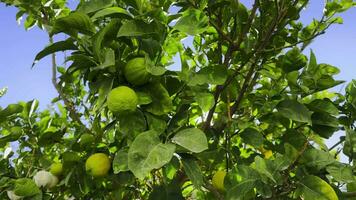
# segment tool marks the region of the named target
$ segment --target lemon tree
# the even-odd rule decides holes
[[[58,94],[49,105],[40,107],[37,100],[16,102],[0,108],[0,199],[124,199],[173,200],[194,199],[198,200],[275,199],[333,200],[355,198],[356,118],[356,80],[346,83],[338,78],[339,68],[319,61],[309,45],[321,35],[328,33],[328,28],[342,23],[341,12],[353,12],[354,1],[329,0],[324,3],[324,7],[310,24],[300,19],[301,12],[308,12],[310,0],[205,1],[201,0],[160,1],[96,0],[77,1],[53,0],[0,0],[1,3],[18,9],[16,17],[27,30],[36,26],[48,35],[50,43],[34,56],[33,70],[37,70],[36,63],[47,57],[51,58],[52,83]],[[1,86],[0,97],[6,96],[7,88]],[[347,157],[348,163],[338,159],[342,152]],[[343,84],[343,90],[334,89]]]

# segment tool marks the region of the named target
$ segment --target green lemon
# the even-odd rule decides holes
[[[224,171],[218,171],[213,175],[212,182],[213,186],[217,189],[221,191],[224,191],[225,190],[224,185],[224,179],[226,175],[226,172]]]
[[[50,172],[54,175],[56,176],[60,176],[63,172],[63,164],[61,163],[53,163],[50,168]]]
[[[148,82],[149,78],[149,74],[147,70],[146,69],[146,62],[145,58],[141,57],[139,57],[137,58],[131,59],[125,66],[124,70],[124,74],[127,81],[132,84],[137,86],[142,85]]]
[[[138,97],[134,90],[126,86],[120,86],[110,91],[107,98],[107,103],[108,107],[111,112],[121,114],[119,113],[124,113],[131,112],[135,111],[138,103]]]
[[[87,145],[92,144],[95,142],[95,137],[93,135],[86,133],[84,134],[80,137],[79,144],[83,146]]]
[[[94,177],[103,177],[107,175],[110,169],[111,163],[109,158],[106,154],[102,153],[95,153],[88,158],[85,165],[87,173],[93,176]]]

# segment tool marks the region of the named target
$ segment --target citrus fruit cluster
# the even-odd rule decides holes
[[[138,97],[135,91],[131,88],[127,86],[120,86],[111,90],[107,98],[107,103],[108,109],[112,112],[116,114],[120,114],[129,113],[135,111],[138,103]],[[136,86],[141,86],[147,83],[150,79],[150,75],[146,68],[147,64],[146,58],[142,57],[137,57],[137,58],[130,59],[124,67],[124,75],[126,79],[131,85]]]

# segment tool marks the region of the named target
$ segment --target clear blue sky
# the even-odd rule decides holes
[[[34,69],[31,69],[31,65],[36,54],[48,44],[48,39],[45,33],[37,28],[25,31],[22,25],[18,25],[15,18],[16,9],[12,7],[7,7],[3,4],[0,4],[0,78],[0,88],[4,87],[8,87],[8,92],[4,97],[0,98],[0,106],[4,107],[8,104],[17,102],[21,100],[26,101],[38,98],[41,108],[45,108],[56,95],[56,93],[51,83],[51,67],[49,58],[43,59],[36,65]],[[334,25],[327,33],[316,40],[311,47],[315,53],[319,62],[325,62],[339,67],[341,71],[337,78],[348,81],[356,77],[356,25],[355,21],[356,17],[356,9],[354,8],[341,15],[344,19],[344,25]],[[304,24],[309,23],[313,17],[318,18],[321,16],[324,0],[312,0],[308,9],[303,12],[301,19]],[[244,2],[251,2],[251,0],[245,0]],[[309,54],[309,51],[304,52]]]

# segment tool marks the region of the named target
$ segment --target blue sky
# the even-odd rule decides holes
[[[49,58],[42,59],[32,70],[31,65],[36,54],[48,44],[48,36],[41,30],[34,28],[26,32],[22,25],[18,25],[15,18],[16,9],[12,7],[7,7],[3,4],[0,4],[0,79],[0,88],[4,87],[8,87],[8,91],[6,95],[0,99],[0,106],[3,107],[10,103],[15,103],[19,101],[26,101],[34,99],[38,99],[40,103],[40,107],[43,108],[50,104],[51,99],[57,95],[51,83],[51,66]],[[336,78],[348,81],[356,77],[356,24],[354,20],[356,17],[356,9],[354,8],[341,15],[344,19],[344,25],[335,25],[324,35],[318,38],[311,46],[317,57],[318,61],[334,65],[340,68],[341,72]],[[321,17],[324,0],[313,0],[308,8],[302,14],[301,21],[306,24],[310,22],[313,17],[317,18]],[[250,3],[252,1],[245,0],[244,2]],[[306,50],[305,54],[309,54],[309,50]]]

